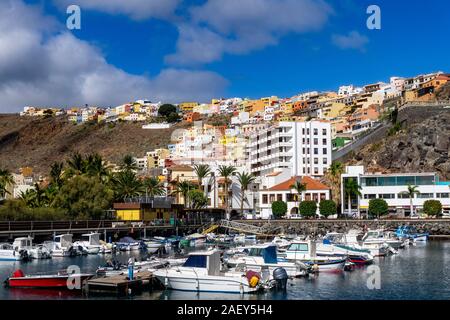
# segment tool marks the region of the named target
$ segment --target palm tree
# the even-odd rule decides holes
[[[142,194],[143,188],[142,182],[139,180],[134,172],[126,170],[127,171],[122,171],[117,173],[114,178],[114,190],[116,194],[116,198],[121,200],[125,200],[126,198],[130,198],[139,196]]]
[[[300,210],[300,208],[299,208],[303,192],[304,192],[308,189],[307,188],[306,184],[301,182],[301,180],[299,180],[290,186],[290,188],[295,190],[297,194],[297,198],[298,210]]]
[[[198,179],[198,183],[200,188],[202,187],[202,183],[203,179],[209,175],[210,175],[211,171],[209,165],[201,164],[199,165],[194,165],[194,170],[196,174]]]
[[[341,201],[341,197],[340,195],[341,187],[340,189],[341,176],[344,172],[344,167],[343,163],[342,163],[338,161],[332,163],[326,173],[326,177],[329,181],[331,185],[332,189],[332,193],[333,199],[338,205]]]
[[[249,174],[244,172],[245,173],[238,173],[237,175],[238,181],[241,187],[241,204],[240,208],[241,210],[241,214],[243,214],[243,206],[244,202],[245,192],[248,188],[250,184],[254,182],[256,178],[253,174]]]
[[[36,202],[36,194],[35,190],[31,189],[29,189],[24,192],[22,191],[20,194],[19,199],[23,201],[27,207],[33,208],[37,207]]]
[[[38,183],[35,183],[34,186],[35,199],[35,203],[37,207],[43,207],[47,204],[48,200],[47,198],[46,189],[42,188],[41,187]]]
[[[71,177],[75,175],[80,175],[84,173],[85,173],[86,165],[85,167],[85,162],[82,155],[78,153],[76,153],[72,155],[72,156],[67,162],[69,169],[67,173],[69,177]]]
[[[229,178],[236,172],[236,168],[233,166],[226,166],[222,165],[218,167],[219,175],[224,178],[225,196],[224,198],[225,202],[225,208],[227,215],[228,213],[229,199],[229,193],[228,188]]]
[[[183,196],[184,202],[185,207],[189,207],[189,201],[188,197],[189,191],[194,190],[195,188],[190,181],[183,181],[181,182],[177,182],[175,186],[175,190],[171,193],[176,194],[180,194]]]
[[[0,197],[4,197],[5,195],[10,193],[5,189],[9,186],[7,185],[14,185],[14,178],[10,171],[6,169],[0,169]]]
[[[157,177],[148,177],[150,178],[145,178],[143,182],[143,185],[146,191],[146,197],[151,196],[161,196],[165,194],[165,190],[164,186],[159,180]]]
[[[122,162],[120,166],[123,171],[136,171],[138,168],[137,164],[133,156],[129,154],[128,154],[123,157]]]
[[[63,170],[64,164],[60,162],[56,162],[51,165],[50,175],[51,183],[52,184],[59,188],[62,186],[63,182]]]
[[[362,195],[361,194],[360,190],[362,189],[358,182],[352,178],[348,178],[345,182],[344,188],[344,192],[347,197],[348,201],[348,204],[349,216],[351,216],[351,197],[355,195],[358,197]]]
[[[413,216],[414,216],[413,211],[413,199],[415,194],[420,194],[419,190],[417,190],[418,186],[407,185],[407,191],[403,191],[402,194],[405,194],[409,196],[410,202],[410,215]]]
[[[99,154],[95,153],[96,154],[89,155],[86,160],[86,169],[87,173],[91,176],[98,177],[101,181],[105,181],[110,175],[109,167],[106,165],[103,159]]]

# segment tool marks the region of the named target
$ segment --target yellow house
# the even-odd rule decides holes
[[[341,103],[333,102],[322,109],[323,115],[326,118],[332,119],[343,115],[351,110],[351,107],[343,103]]]
[[[116,213],[116,219],[124,221],[147,221],[157,219],[161,219],[168,220],[173,217],[174,217],[178,210],[178,207],[173,206],[166,208],[154,208],[152,203],[114,203],[114,209]]]
[[[182,112],[192,112],[194,107],[196,107],[200,104],[196,102],[184,102],[179,104],[179,107]]]

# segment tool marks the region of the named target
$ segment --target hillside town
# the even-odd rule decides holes
[[[47,108],[27,106],[20,115],[24,117],[66,117],[68,122],[78,125],[91,122],[102,123],[129,121],[142,123],[142,130],[156,130],[170,127],[180,121],[192,124],[186,129],[173,130],[169,145],[133,157],[135,174],[142,179],[154,176],[165,190],[156,196],[165,198],[160,207],[153,207],[153,217],[168,218],[172,205],[182,205],[187,208],[193,208],[187,192],[175,192],[182,184],[189,190],[200,190],[205,198],[197,209],[224,209],[229,217],[235,215],[251,219],[269,219],[281,214],[273,212],[274,203],[285,203],[281,216],[288,218],[301,218],[300,203],[314,202],[317,216],[321,216],[320,202],[335,204],[331,216],[341,213],[353,217],[368,216],[371,199],[382,199],[388,204],[388,214],[404,216],[417,216],[424,213],[424,203],[429,200],[440,201],[442,214],[450,214],[450,182],[442,181],[437,173],[402,172],[397,174],[378,172],[368,172],[364,166],[346,166],[340,162],[341,156],[352,150],[351,146],[382,127],[384,122],[391,121],[394,113],[409,103],[424,103],[436,101],[435,93],[450,80],[450,74],[438,72],[409,78],[391,77],[388,83],[380,82],[359,87],[351,85],[342,86],[335,92],[307,92],[288,98],[272,96],[255,99],[240,98],[214,99],[209,103],[185,102],[174,105],[141,100],[114,107],[97,107]],[[45,183],[47,178],[34,176],[32,168],[21,168],[19,172],[13,173],[14,182],[4,188],[5,198],[19,198],[25,193],[36,188],[36,183]],[[129,204],[115,203],[112,211],[122,220],[142,220],[146,211],[146,198],[124,199]],[[161,115],[162,107],[173,106],[175,115]],[[112,170],[119,171],[120,164],[108,163]],[[349,180],[356,183],[356,187],[347,185]],[[413,194],[407,190],[415,187]]]

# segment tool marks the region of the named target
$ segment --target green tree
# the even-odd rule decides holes
[[[0,198],[6,197],[4,196],[7,194],[9,194],[8,190],[7,192],[7,187],[10,185],[14,185],[14,180],[13,176],[9,170],[5,169],[0,169]]]
[[[125,199],[140,196],[143,192],[143,186],[142,182],[138,179],[136,174],[132,171],[125,170],[117,173],[113,179],[113,189],[115,193],[115,198],[118,200],[125,201]]]
[[[106,165],[104,160],[103,159],[99,154],[95,153],[88,156],[86,160],[86,170],[88,175],[99,178],[101,181],[106,182],[109,180],[111,174],[110,172],[110,168]]]
[[[94,177],[84,176],[75,176],[64,184],[58,193],[54,201],[55,207],[65,209],[71,219],[99,219],[103,217],[104,211],[111,207],[114,196],[113,191]],[[123,191],[123,189],[118,190]]]
[[[150,197],[158,196],[162,196],[165,194],[165,190],[164,186],[159,180],[157,177],[149,177],[144,179],[143,184],[146,194],[146,196],[152,196]]]
[[[332,200],[321,200],[319,204],[319,208],[320,214],[326,217],[328,217],[337,213],[337,207],[336,203]]]
[[[387,202],[383,199],[371,199],[369,202],[369,208],[368,210],[370,215],[377,216],[378,218],[382,216],[383,215],[387,215],[389,211],[389,208]]]
[[[132,155],[128,154],[124,156],[120,165],[121,170],[124,171],[136,171],[138,168],[135,158]]]
[[[344,187],[344,194],[346,195],[348,203],[348,208],[349,216],[353,215],[352,214],[351,207],[351,200],[352,196],[356,196],[357,198],[361,196],[361,191],[360,193],[361,187],[358,183],[354,178],[347,178],[349,179],[345,180]]]
[[[315,217],[317,213],[317,203],[314,201],[302,201],[299,206],[299,211],[302,216],[307,217]]]
[[[178,195],[180,194],[182,195],[184,200],[184,204],[186,208],[189,208],[189,191],[194,190],[195,188],[195,186],[191,183],[188,181],[180,181],[182,182],[177,182],[175,186],[175,190],[171,193],[174,194]]]
[[[197,165],[194,165],[194,171],[196,175],[198,180],[198,184],[200,188],[203,186],[203,182],[202,184],[203,179],[210,175],[211,174],[211,170],[209,165],[201,164]]]
[[[245,192],[248,188],[250,184],[251,184],[255,181],[256,177],[252,174],[249,174],[245,172],[243,173],[239,173],[237,174],[238,182],[240,185],[241,196],[240,207],[241,213],[242,215],[244,211],[243,209],[245,196]]]
[[[203,193],[203,192],[197,189],[193,189],[195,190],[190,190],[188,193],[188,197],[190,202],[191,208],[196,209],[200,209],[206,207],[208,200],[204,194]]]
[[[271,204],[272,212],[272,213],[275,218],[280,218],[286,215],[287,211],[287,203],[283,201],[276,201]]]
[[[178,113],[174,112],[170,113],[166,118],[166,121],[169,123],[173,123],[178,122],[182,119],[181,118]]]
[[[297,206],[300,207],[301,200],[303,192],[304,192],[308,189],[307,188],[306,184],[301,182],[301,180],[297,180],[299,181],[295,181],[295,183],[290,186],[290,188],[295,190],[297,194]]]
[[[413,207],[413,199],[415,195],[415,194],[419,194],[421,193],[417,190],[418,186],[407,185],[407,191],[400,192],[403,194],[409,195],[408,196],[410,200],[410,215],[413,216],[414,216]]]
[[[169,115],[173,113],[177,113],[177,109],[174,105],[170,104],[164,104],[160,106],[158,110],[158,115],[165,118],[169,117]]]
[[[430,216],[439,216],[442,212],[442,205],[440,201],[438,200],[428,200],[424,202],[423,209],[424,213]]]
[[[237,169],[233,166],[229,166],[221,165],[218,169],[219,175],[224,178],[225,198],[224,196],[225,205],[225,209],[228,216],[229,202],[229,190],[230,177],[235,174],[236,170]]]
[[[74,153],[69,160],[67,160],[68,169],[66,173],[68,177],[72,177],[78,175],[84,174],[86,171],[86,167],[84,159],[82,155],[78,153]]]
[[[344,166],[342,162],[336,161],[331,164],[329,169],[326,172],[324,177],[326,181],[327,181],[331,188],[332,194],[332,200],[334,200],[336,204],[340,204],[341,202],[341,175],[343,174],[344,170]]]
[[[63,184],[64,180],[63,176],[64,164],[61,162],[55,162],[51,165],[50,174],[50,183],[58,188],[60,188]]]

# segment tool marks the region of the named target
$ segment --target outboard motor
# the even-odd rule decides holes
[[[288,274],[287,273],[285,269],[281,267],[277,268],[273,271],[273,278],[275,281],[275,286],[277,290],[281,290],[285,291],[287,287]]]

